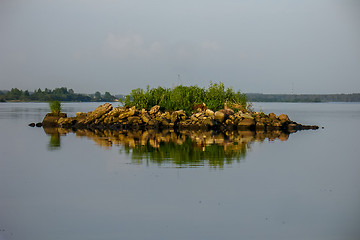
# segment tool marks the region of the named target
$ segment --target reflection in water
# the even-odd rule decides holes
[[[260,131],[235,131],[223,133],[219,133],[212,131],[194,131],[186,130],[178,132],[173,130],[165,130],[160,132],[154,130],[140,131],[134,131],[94,130],[76,130],[57,128],[44,128],[44,130],[50,137],[49,150],[60,148],[60,136],[70,133],[75,133],[77,137],[85,137],[92,140],[99,146],[106,148],[110,148],[113,146],[122,146],[120,151],[130,156],[133,164],[149,164],[154,163],[160,165],[171,164],[177,167],[194,167],[208,165],[215,168],[218,167],[222,168],[226,164],[231,164],[235,161],[240,162],[240,160],[245,158],[247,150],[250,149],[251,143],[255,141],[263,141],[267,139],[271,141],[278,139],[285,142],[288,138],[290,134],[279,131],[266,132]]]
[[[48,150],[53,151],[53,150],[57,150],[61,148],[61,139],[59,130],[55,128],[44,128],[46,134],[50,135],[50,139],[48,145]]]

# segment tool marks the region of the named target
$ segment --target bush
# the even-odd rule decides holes
[[[208,89],[201,88],[197,86],[187,86],[179,85],[172,89],[168,89],[160,87],[151,89],[147,87],[146,91],[140,88],[132,90],[130,94],[126,96],[123,102],[125,106],[136,106],[136,108],[149,110],[153,105],[159,105],[162,109],[170,111],[183,110],[189,115],[193,110],[193,106],[197,104],[205,103],[208,108],[214,111],[224,108],[225,103],[229,107],[234,107],[239,110],[245,110],[247,103],[246,95],[239,91],[235,93],[232,88],[225,88],[223,83],[210,83]]]
[[[49,105],[50,107],[51,113],[59,115],[61,111],[61,103],[58,101],[51,101],[50,103],[49,101]]]

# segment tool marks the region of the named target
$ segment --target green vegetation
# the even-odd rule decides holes
[[[98,102],[102,101],[111,102],[115,100],[115,97],[108,92],[106,92],[103,96],[99,91],[94,94],[86,95],[88,94],[81,94],[75,93],[73,89],[68,89],[65,87],[60,87],[62,88],[57,88],[53,90],[45,88],[45,90],[38,89],[31,93],[27,90],[24,91],[17,88],[13,88],[9,91],[0,91],[0,101],[59,101],[63,101],[86,102],[92,102],[90,101]]]
[[[224,108],[225,103],[230,107],[234,107],[240,109],[246,109],[247,103],[246,95],[241,93],[240,91],[235,92],[232,88],[225,88],[223,83],[210,83],[210,85],[207,89],[196,86],[187,86],[179,85],[172,89],[159,87],[150,89],[149,86],[144,90],[140,88],[132,90],[130,95],[125,96],[123,102],[125,106],[136,106],[136,108],[149,110],[153,105],[159,105],[162,109],[171,111],[178,110],[183,110],[189,114],[193,111],[193,106],[199,104],[205,103],[208,108],[214,111]]]
[[[58,101],[52,101],[50,102],[49,103],[50,108],[51,112],[52,113],[58,115],[60,114],[61,110],[61,103]]]

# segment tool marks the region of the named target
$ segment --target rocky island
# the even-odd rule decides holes
[[[55,127],[77,129],[99,129],[122,130],[146,130],[153,129],[160,130],[167,129],[182,130],[186,129],[191,130],[212,130],[222,132],[238,130],[264,131],[266,132],[273,131],[294,132],[298,130],[313,129],[318,129],[318,126],[302,125],[290,120],[286,114],[282,114],[277,117],[274,113],[266,114],[262,112],[236,111],[226,106],[222,109],[215,111],[206,108],[205,104],[201,105],[190,114],[186,114],[185,110],[169,111],[163,111],[159,105],[152,106],[150,110],[138,109],[134,106],[130,107],[114,107],[109,103],[105,103],[91,112],[79,112],[73,117],[69,117],[64,113],[58,114],[48,113],[43,120],[42,124],[44,128],[49,127]]]
[[[67,117],[65,113],[61,113],[61,106],[59,102],[50,103],[51,113],[47,114],[41,124],[45,127],[55,127],[75,129],[99,129],[122,130],[163,130],[167,129],[180,130],[197,130],[222,132],[239,130],[262,131],[275,131],[292,132],[305,129],[317,129],[319,126],[305,126],[290,120],[286,114],[282,114],[277,117],[274,113],[266,114],[262,112],[256,112],[251,109],[251,104],[248,103],[246,95],[239,91],[235,92],[232,88],[225,88],[223,83],[211,83],[207,89],[196,86],[184,86],[180,85],[170,89],[161,87],[149,89],[149,85],[145,90],[140,88],[134,90],[122,100],[123,106],[113,107],[111,103],[106,103],[96,108],[94,111],[85,113],[79,112],[73,117]]]

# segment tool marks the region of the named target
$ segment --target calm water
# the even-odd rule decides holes
[[[208,135],[204,133],[175,135],[170,132],[158,133],[68,132],[27,127],[28,122],[40,122],[48,110],[48,103],[0,103],[0,240],[92,239],[96,240],[135,239],[194,239],[315,240],[360,240],[360,147],[359,142],[360,104],[324,103],[311,104],[267,103],[255,103],[255,109],[266,112],[287,113],[291,119],[303,124],[316,124],[325,128],[315,131],[302,131],[287,136],[277,134],[270,136],[239,133],[230,136]],[[96,108],[100,103],[65,103],[62,108],[71,116],[80,111],[90,111]]]

